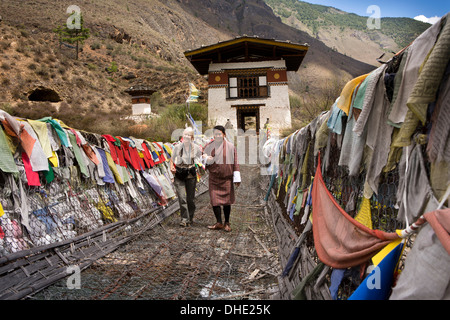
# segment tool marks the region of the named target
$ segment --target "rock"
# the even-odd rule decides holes
[[[122,77],[123,79],[127,80],[131,80],[137,78],[136,74],[130,72],[130,73],[127,74]]]
[[[117,42],[118,43],[122,44],[125,40],[125,42],[130,42],[131,40],[131,36],[124,31],[124,29],[113,26],[114,27],[114,31],[109,34],[110,38]]]

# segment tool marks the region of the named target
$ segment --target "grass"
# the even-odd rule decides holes
[[[178,129],[184,129],[186,124],[188,124],[186,116],[187,107],[183,104],[173,104],[164,108],[159,117],[148,120],[143,123],[146,127],[146,128],[141,129],[140,135],[144,138],[157,141],[172,141],[172,133]],[[207,123],[207,113],[208,115],[207,105],[203,104],[190,104],[190,113],[196,121],[202,121],[202,123]]]

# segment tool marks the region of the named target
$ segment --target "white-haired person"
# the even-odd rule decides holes
[[[188,127],[183,132],[181,142],[174,146],[172,153],[170,168],[174,176],[174,184],[177,194],[179,200],[181,220],[180,225],[186,227],[190,225],[193,221],[195,211],[196,207],[195,202],[195,192],[197,180],[196,168],[195,163],[201,163],[202,152],[199,146],[194,143],[194,132],[192,128]]]

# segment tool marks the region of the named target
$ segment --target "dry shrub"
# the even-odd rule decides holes
[[[146,130],[142,130],[142,137],[149,140],[156,141],[171,142],[172,138],[172,133],[177,129],[184,128],[186,121],[174,117],[170,118],[165,117],[161,116],[161,117],[154,118],[146,122],[147,128]]]
[[[150,119],[149,121],[145,123],[149,128],[143,132],[144,136],[142,137],[151,140],[172,142],[172,135],[175,130],[180,129],[184,129],[186,125],[191,125],[188,122],[186,117],[187,109],[185,105],[174,104],[167,107],[160,113],[160,117]],[[206,105],[199,104],[195,103],[190,105],[189,112],[196,121],[202,121],[202,123],[207,123],[208,111]]]
[[[300,96],[290,96],[290,100],[292,124],[291,128],[287,128],[281,131],[281,136],[286,136],[305,126],[316,118],[321,112],[330,110],[335,101],[340,95],[342,90],[345,85],[343,78],[337,77],[329,80],[322,88],[322,89],[315,93],[305,93]]]
[[[48,102],[31,102],[25,101],[18,104],[14,110],[12,115],[23,118],[30,119],[40,119],[47,116],[54,117],[58,114],[56,107],[52,103]]]

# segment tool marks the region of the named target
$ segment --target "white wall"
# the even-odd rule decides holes
[[[277,132],[279,129],[291,126],[291,117],[289,100],[288,85],[270,85],[269,91],[271,96],[266,98],[230,99],[226,100],[228,88],[220,87],[210,87],[208,90],[208,119],[211,125],[225,125],[228,118],[232,123],[234,128],[237,128],[236,109],[231,107],[233,105],[242,105],[263,104],[266,106],[260,107],[260,127],[263,127],[268,117],[269,119],[272,132]],[[285,68],[285,61],[279,61],[250,62],[234,63],[230,63],[210,64],[209,72],[219,71],[218,72],[230,69],[263,68]]]
[[[151,114],[151,105],[147,103],[138,103],[132,105],[132,115]]]

